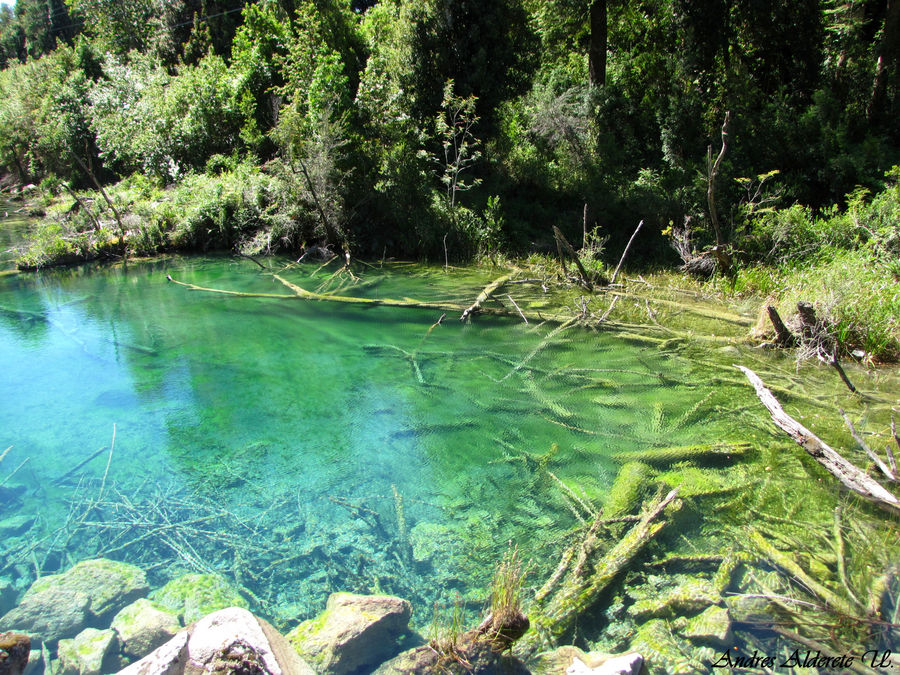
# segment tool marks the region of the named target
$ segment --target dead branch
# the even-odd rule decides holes
[[[563,266],[563,271],[566,272],[564,261],[563,251],[571,258],[578,268],[582,283],[589,291],[594,289],[589,276],[582,263],[577,253],[561,232],[558,227],[554,225],[552,229],[557,243],[561,262]]]
[[[628,242],[625,248],[618,264],[609,283],[610,285],[614,284],[616,280],[633,242],[645,221],[641,220]]]
[[[766,310],[776,333],[776,344],[781,347],[794,347],[797,343],[797,339],[786,326],[782,320],[776,309],[773,305],[767,305]]]
[[[735,367],[742,371],[754,387],[757,396],[770,413],[775,424],[784,431],[812,457],[824,467],[847,488],[868,501],[893,514],[900,514],[900,500],[863,471],[848,461],[826,444],[808,429],[788,415],[759,377],[751,369],[737,365]]]
[[[708,145],[708,155],[707,159],[708,179],[707,199],[710,214],[710,218],[716,237],[716,246],[720,249],[724,247],[725,243],[721,233],[715,201],[715,182],[727,149],[728,134],[731,117],[730,111],[726,111],[721,131],[722,145],[719,153],[714,162],[712,158],[712,145]]]
[[[845,423],[854,439],[860,447],[876,465],[889,481],[894,482],[900,482],[900,476],[897,475],[896,466],[891,468],[884,463],[873,450],[869,447],[853,425],[849,417],[843,409],[839,409]]]
[[[469,307],[463,311],[460,317],[460,321],[465,321],[472,315],[480,311],[482,304],[488,300],[494,292],[498,290],[512,275],[508,274],[495,279],[487,285],[477,297],[474,303]]]

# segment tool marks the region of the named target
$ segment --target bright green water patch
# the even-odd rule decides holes
[[[603,506],[621,466],[649,449],[744,440],[752,446],[736,458],[716,457],[705,465],[652,455],[648,473],[680,487],[690,507],[667,536],[665,545],[679,553],[715,553],[742,543],[747,525],[772,517],[817,522],[829,517],[838,497],[828,478],[773,431],[765,413],[732,363],[747,364],[785,392],[782,401],[825,437],[843,439],[835,421],[820,412],[838,401],[872,429],[888,424],[891,399],[849,401],[832,371],[811,366],[800,372],[787,359],[736,346],[623,339],[620,332],[569,328],[546,340],[556,325],[481,316],[468,325],[438,311],[221,295],[192,291],[168,282],[165,275],[196,285],[257,293],[290,292],[250,261],[225,258],[177,258],[125,267],[72,269],[0,279],[0,364],[4,394],[0,402],[0,450],[11,445],[0,480],[27,459],[1,492],[3,516],[37,516],[28,533],[8,539],[0,573],[22,585],[81,559],[103,555],[140,564],[157,587],[184,572],[217,572],[247,591],[252,607],[284,628],[316,613],[331,591],[388,592],[413,601],[420,625],[428,621],[431,604],[461,595],[471,609],[482,607],[493,567],[514,541],[538,586],[552,571],[569,534],[589,510]],[[362,281],[346,292],[375,297],[471,302],[489,277],[484,273],[398,265],[358,270]],[[309,290],[336,287],[330,271],[306,266],[286,271],[283,276]],[[859,387],[895,392],[896,376],[886,370],[875,379],[849,368]]]

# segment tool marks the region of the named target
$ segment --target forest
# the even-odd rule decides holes
[[[365,259],[489,260],[555,250],[553,226],[604,264],[613,264],[639,221],[646,223],[630,258],[636,264],[676,267],[701,275],[721,293],[767,295],[787,309],[803,299],[817,303],[847,351],[861,350],[868,359],[891,360],[898,356],[900,245],[900,2],[889,0],[504,0],[486,3],[469,0],[230,0],[22,0],[0,11],[0,156],[7,186],[31,186],[45,222],[19,260],[20,269],[168,250],[233,250],[249,255],[282,252],[299,255],[315,246]]]

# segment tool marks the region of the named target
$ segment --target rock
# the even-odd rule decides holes
[[[413,560],[420,564],[430,564],[437,553],[446,553],[454,539],[452,531],[449,527],[441,524],[422,521],[414,526],[410,531],[409,536]]]
[[[31,528],[35,521],[35,516],[13,516],[0,520],[0,539],[8,539],[22,534]]]
[[[771,621],[771,612],[770,603],[767,599],[758,597],[748,597],[739,595],[726,597],[724,601],[733,620],[750,623],[758,623],[764,621]]]
[[[287,638],[300,654],[320,672],[332,675],[344,675],[364,666],[377,664],[396,654],[396,640],[408,630],[411,607],[407,601],[391,596],[368,596],[345,593],[334,593],[329,598],[325,611],[314,619],[303,622],[288,634]]]
[[[17,484],[19,485],[12,485],[0,486],[0,505],[4,505],[14,503],[19,501],[19,497],[26,492],[27,488],[23,485]]]
[[[731,628],[731,619],[727,609],[715,605],[709,607],[705,611],[689,620],[686,628],[682,631],[682,635],[696,642],[722,648],[727,648],[733,644],[733,638]]]
[[[588,675],[592,674],[609,675],[639,675],[643,666],[643,657],[637,653],[629,653],[621,655],[609,657],[599,665],[591,667],[575,656],[571,666],[565,671],[567,675]]]
[[[73,639],[64,639],[59,641],[58,647],[59,667],[55,675],[100,675],[105,672],[112,672],[118,669],[118,649],[119,643],[116,633],[111,629],[101,630],[90,628],[86,628]]]
[[[173,612],[178,615],[185,624],[189,624],[213,612],[230,607],[248,608],[248,603],[222,576],[215,574],[187,574],[172,580],[149,596],[157,607]]]
[[[0,625],[10,628],[31,633],[44,642],[54,642],[62,638],[72,637],[85,627],[90,599],[87,594],[54,586],[34,593],[30,590],[23,598],[22,602],[0,619]]]
[[[315,675],[314,671],[298,655],[284,637],[269,624],[243,608],[231,607],[205,616],[139,661],[122,670],[119,675],[204,675],[212,673],[222,675],[233,673],[241,675]]]
[[[146,595],[149,589],[144,571],[131,564],[100,558],[80,562],[62,574],[43,577],[34,582],[23,598],[23,604],[32,595],[55,589],[80,593],[89,597],[87,612],[96,624],[106,624],[115,613],[135,600]]]
[[[40,649],[32,649],[29,655],[27,664],[22,675],[30,675],[38,670],[39,664],[43,669],[43,654]]]
[[[184,671],[187,660],[187,644],[190,636],[189,631],[185,630],[178,633],[170,640],[143,658],[120,671],[118,675],[181,675]]]
[[[22,675],[28,663],[31,651],[31,642],[29,636],[15,632],[0,633],[0,675]]]
[[[138,659],[148,654],[172,638],[182,628],[176,614],[156,608],[149,600],[142,598],[119,611],[113,619],[110,627],[117,632],[125,655],[132,658]]]
[[[16,595],[17,595],[15,587],[12,581],[4,577],[0,577],[0,617],[14,607]]]
[[[643,659],[640,654],[632,653],[617,655],[610,655],[597,652],[586,653],[574,646],[563,646],[550,651],[539,654],[528,664],[530,672],[536,675],[558,675],[584,673],[603,673],[607,675],[636,675],[642,671]]]

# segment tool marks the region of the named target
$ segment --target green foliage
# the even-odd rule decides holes
[[[188,169],[203,167],[207,158],[216,153],[229,154],[241,147],[240,131],[245,122],[228,69],[220,56],[206,56],[195,66],[181,66],[174,76],[149,56],[133,54],[128,62],[113,56],[107,57],[103,67],[106,78],[98,82],[90,91],[92,122],[101,156],[122,173],[140,171],[166,182],[174,180]]]

